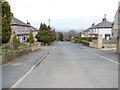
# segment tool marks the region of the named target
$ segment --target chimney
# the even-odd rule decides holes
[[[106,16],[106,14],[104,14],[104,19],[103,17],[102,22],[107,21]]]
[[[112,28],[114,26],[114,22],[112,22]]]
[[[14,15],[15,14],[11,13],[11,16],[14,17]]]
[[[93,23],[92,26],[95,26],[95,23]]]
[[[27,19],[27,24],[30,25],[30,21],[29,23]]]

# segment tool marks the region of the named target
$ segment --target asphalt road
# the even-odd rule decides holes
[[[111,50],[108,51],[100,50],[95,49],[83,46],[78,44],[74,44],[69,42],[59,42],[54,48],[50,54],[43,60],[41,64],[37,66],[34,70],[17,84],[16,84],[15,88],[118,88],[118,65],[117,61],[118,59],[117,55],[113,54],[113,51]]]
[[[35,51],[20,57],[13,60],[3,65],[2,64],[2,68],[0,66],[0,70],[2,69],[2,75],[0,71],[0,76],[1,78],[2,76],[2,80],[0,78],[0,82],[1,80],[2,82],[2,88],[9,88],[13,85],[28,72],[37,62],[38,64],[38,60],[39,62],[41,58],[47,53],[48,53],[49,50],[52,49],[53,46],[49,46],[45,47],[46,46],[42,47],[42,49]]]

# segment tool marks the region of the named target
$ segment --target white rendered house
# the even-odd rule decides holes
[[[105,16],[102,20],[102,22],[101,22],[96,25],[93,23],[91,27],[87,29],[89,31],[87,37],[93,37],[98,35],[99,34],[100,34],[104,37],[102,38],[109,39],[110,36],[111,38],[112,34],[112,23],[108,21],[107,22],[106,16],[105,14]]]

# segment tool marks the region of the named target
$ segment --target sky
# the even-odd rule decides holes
[[[107,20],[112,22],[114,21],[114,17],[118,7],[118,4],[119,0],[7,0],[9,3],[11,7],[11,11],[12,11],[15,17],[26,23],[28,19],[28,21],[32,24],[31,25],[39,29],[41,21],[42,22],[48,24],[46,25],[50,24],[48,22],[49,18],[51,22],[51,26],[55,28],[58,31],[79,30],[77,31],[86,29],[90,27],[92,23],[94,23],[96,24],[102,21],[102,19],[104,16],[105,13],[107,17]]]

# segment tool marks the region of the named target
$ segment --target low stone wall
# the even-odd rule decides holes
[[[89,46],[95,48],[97,48],[97,44],[90,42],[89,41]]]
[[[3,64],[12,60],[15,58],[17,58],[24,55],[30,53],[28,52],[39,50],[41,47],[41,43],[39,42],[37,42],[33,44],[32,43],[31,47],[24,49],[12,51],[13,52],[6,55],[0,55],[0,64]]]
[[[41,48],[41,43],[39,42],[37,42],[32,45],[31,46],[31,51],[35,51]]]
[[[116,48],[116,44],[103,44],[103,47],[106,48]]]
[[[102,47],[107,48],[116,48],[116,44],[103,44]],[[99,46],[97,44],[90,42],[89,45],[90,47],[97,48]]]
[[[17,58],[21,56],[29,53],[30,51],[31,53],[31,48],[26,48],[28,49],[18,50],[17,50],[9,54],[5,55],[1,55],[0,60],[1,58],[0,64],[3,64],[12,60],[15,58]]]
[[[0,66],[2,63],[2,55],[0,55]]]

